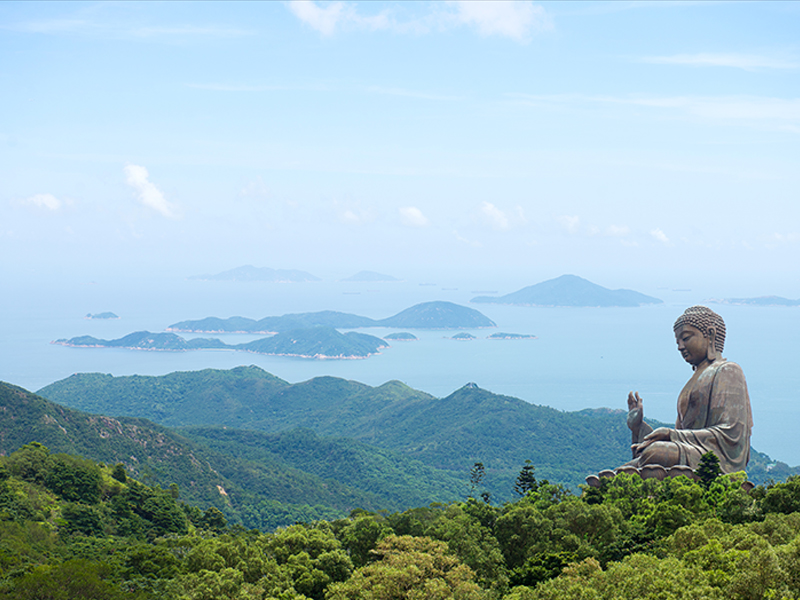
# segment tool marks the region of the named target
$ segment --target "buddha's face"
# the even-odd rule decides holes
[[[702,333],[699,329],[691,325],[686,324],[679,327],[675,332],[676,341],[679,351],[686,362],[696,367],[708,358],[708,350],[709,338]]]

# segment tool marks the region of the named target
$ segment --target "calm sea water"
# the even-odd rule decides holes
[[[398,379],[413,387],[443,398],[469,381],[493,392],[568,411],[592,407],[624,408],[628,391],[637,389],[645,400],[646,415],[668,422],[674,421],[677,394],[692,372],[677,353],[670,325],[685,307],[704,299],[689,292],[642,290],[663,298],[666,304],[632,309],[561,309],[469,304],[470,297],[498,288],[454,281],[433,282],[277,284],[152,280],[45,283],[5,293],[0,306],[0,379],[33,391],[76,372],[157,375],[171,372],[254,364],[292,383],[325,374],[377,385]],[[467,342],[448,339],[455,331],[415,331],[417,342],[395,342],[379,355],[363,360],[310,360],[211,350],[180,353],[70,348],[49,344],[52,340],[82,335],[111,339],[139,330],[161,331],[174,322],[211,316],[244,316],[254,318],[296,312],[338,310],[379,318],[390,316],[418,302],[447,300],[478,309],[498,324],[497,330],[467,330],[479,339]],[[800,376],[794,362],[795,343],[800,337],[800,309],[717,306],[729,327],[725,356],[741,364],[748,380],[755,422],[752,446],[790,464],[800,464],[800,447],[793,439],[800,424]],[[493,331],[538,335],[536,340],[486,340]],[[112,311],[122,318],[114,321],[86,320],[84,314]],[[229,342],[248,341],[255,336],[217,336]],[[363,331],[380,337],[394,330],[376,328]],[[499,290],[503,294],[521,287],[512,285]]]

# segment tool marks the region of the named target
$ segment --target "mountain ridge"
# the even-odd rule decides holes
[[[523,306],[568,307],[633,307],[645,304],[658,304],[664,301],[632,290],[623,289],[611,290],[574,275],[568,274],[529,286],[503,296],[494,297],[488,296],[476,296],[469,301],[475,303],[509,304]]]

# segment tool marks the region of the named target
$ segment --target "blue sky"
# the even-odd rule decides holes
[[[345,277],[363,268],[403,275],[422,269],[519,274],[521,287],[568,271],[613,287],[636,287],[636,281],[694,282],[712,278],[730,293],[800,296],[800,160],[800,44],[800,4],[787,2],[405,3],[310,2],[232,3],[2,3],[0,18],[0,274],[12,280],[57,270],[88,278],[115,269],[185,276],[251,264]]]

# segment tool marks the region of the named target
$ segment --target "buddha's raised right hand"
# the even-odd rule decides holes
[[[630,392],[627,399],[628,407],[627,425],[637,438],[643,421],[643,401],[637,392]]]

